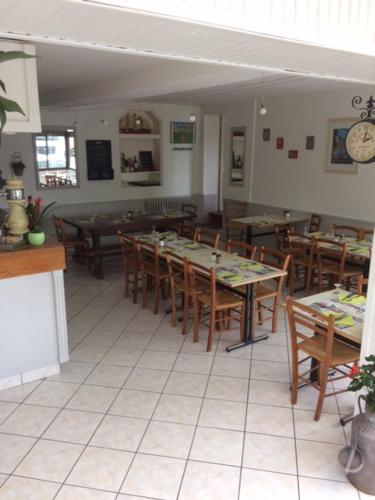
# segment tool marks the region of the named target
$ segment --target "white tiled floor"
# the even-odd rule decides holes
[[[342,500],[365,500],[348,482],[337,460],[337,453],[345,442],[345,434],[339,424],[339,415],[350,410],[351,401],[347,394],[328,399],[320,423],[312,421],[317,393],[311,388],[301,389],[296,407],[290,405],[289,378],[289,351],[285,314],[281,312],[278,333],[251,347],[227,353],[224,347],[237,340],[238,334],[222,333],[215,342],[212,353],[205,353],[206,330],[202,329],[200,342],[194,345],[190,332],[186,338],[170,325],[170,317],[161,313],[157,316],[122,297],[122,273],[109,275],[104,281],[93,280],[83,269],[66,275],[66,290],[71,361],[63,366],[61,374],[0,393],[0,499],[33,500],[136,500],[147,499],[170,500],[309,500],[314,498]]]

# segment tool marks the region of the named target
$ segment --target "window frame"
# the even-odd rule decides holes
[[[34,167],[36,183],[36,190],[78,189],[80,185],[78,149],[77,128],[68,124],[67,126],[53,126],[43,127],[41,132],[32,134],[32,140],[34,159]],[[71,135],[74,140],[75,163],[76,167],[75,169],[76,173],[76,184],[72,185],[68,184],[55,186],[42,186],[40,181],[39,172],[44,172],[60,170],[65,171],[74,169],[69,168],[70,156],[66,155],[66,160],[67,166],[63,168],[38,168],[36,137],[51,135],[60,136],[64,136],[65,140],[65,145],[69,146],[69,135],[66,133],[68,129],[73,130]],[[48,143],[46,143],[47,152],[48,150]],[[66,146],[66,152],[68,149]],[[48,157],[47,159],[47,165],[48,163]]]

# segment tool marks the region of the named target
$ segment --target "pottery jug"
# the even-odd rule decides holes
[[[358,443],[358,448],[363,457],[363,465],[358,472],[348,472],[348,480],[359,490],[369,495],[375,495],[375,417],[375,413],[371,412],[367,404],[365,412],[362,409],[360,404],[360,413],[354,417],[352,422],[351,437],[351,445]]]

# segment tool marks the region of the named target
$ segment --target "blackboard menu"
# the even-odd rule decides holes
[[[88,180],[106,180],[113,179],[114,173],[112,166],[111,141],[109,140],[86,140],[87,173],[88,177]]]

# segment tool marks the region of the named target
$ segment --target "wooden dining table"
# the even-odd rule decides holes
[[[255,237],[260,237],[275,234],[274,228],[272,231],[269,230],[276,225],[283,226],[292,225],[298,223],[307,222],[310,218],[306,215],[295,215],[285,216],[280,214],[261,215],[249,216],[230,219],[230,221],[246,226],[246,240],[248,244],[252,244],[252,239]],[[267,231],[254,233],[252,229],[268,229]]]
[[[254,336],[252,312],[253,310],[253,290],[256,283],[287,275],[286,271],[252,260],[220,250],[216,250],[212,247],[199,243],[178,235],[172,232],[166,232],[164,233],[159,233],[156,238],[149,233],[136,235],[135,238],[140,244],[145,243],[154,243],[163,239],[165,245],[160,248],[161,256],[166,252],[173,257],[173,254],[180,258],[186,257],[193,265],[196,264],[205,268],[208,273],[212,267],[216,270],[216,274],[217,282],[234,292],[245,297],[245,340],[225,348],[228,352],[254,343],[268,338],[268,335]],[[220,256],[220,262],[213,261],[213,254],[217,252]],[[239,289],[245,287],[245,294]]]
[[[92,239],[92,262],[91,271],[94,277],[100,280],[104,278],[102,259],[103,252],[102,237],[107,236],[116,235],[119,230],[125,233],[133,233],[148,230],[154,228],[177,228],[178,223],[188,220],[194,220],[194,215],[186,212],[178,211],[168,211],[164,214],[151,214],[145,213],[130,215],[130,213],[125,214],[98,215],[74,217],[63,217],[65,223],[76,228],[79,234],[83,237],[87,235]],[[118,250],[120,253],[120,246]]]

